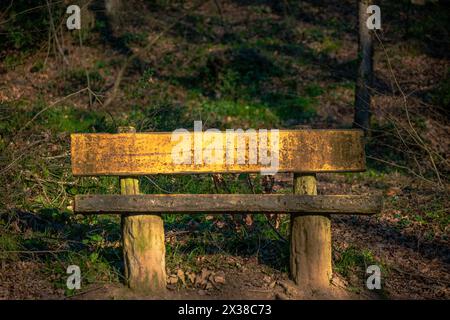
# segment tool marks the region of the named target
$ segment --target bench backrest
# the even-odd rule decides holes
[[[273,150],[273,143],[277,143],[278,148],[277,165],[277,172],[357,172],[365,170],[365,159],[363,133],[359,130],[314,130],[282,130],[240,134],[236,132],[183,132],[96,134],[71,134],[71,149],[72,171],[74,176],[93,176],[106,175],[133,176],[151,174],[210,173],[252,173],[267,169],[268,165],[260,162],[260,152]],[[175,163],[173,152],[181,152],[184,163]],[[240,148],[245,148],[245,161],[239,160],[240,154],[236,151]],[[221,160],[207,163],[205,155]],[[256,144],[257,153],[251,151]],[[218,142],[221,147],[219,154],[217,150]]]

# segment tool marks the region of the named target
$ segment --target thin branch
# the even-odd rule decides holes
[[[51,9],[51,5],[49,0],[47,0],[47,5],[49,16],[50,26],[54,36],[56,46],[61,55],[63,60],[65,64],[69,65],[69,63],[59,42],[57,34],[57,30],[56,30]]]
[[[415,176],[423,180],[432,184],[435,184],[435,182],[426,178],[421,175],[418,174],[413,170],[408,167],[400,165],[396,163],[392,162],[386,160],[371,156],[367,155],[366,158],[381,162],[392,166],[406,170]]]
[[[106,100],[103,105],[104,108],[107,108],[114,100],[120,87],[121,82],[123,78],[125,72],[129,65],[137,56],[137,52],[133,52],[132,54],[127,57],[119,71],[113,86],[112,91],[108,98]],[[163,35],[169,31],[178,24],[181,19],[188,15],[191,11],[199,8],[207,2],[201,1],[193,6],[186,12],[176,19],[177,20],[168,26],[163,30],[149,43],[144,47],[143,51],[149,50]]]
[[[171,194],[174,192],[171,192],[167,190],[166,190],[161,187],[153,180],[150,177],[146,176],[144,177],[148,180],[155,186],[160,190],[166,193]]]
[[[69,98],[87,90],[89,90],[89,88],[84,88],[76,92],[70,94],[58,100],[47,106],[41,110],[30,120],[23,126],[20,129],[16,134],[15,136],[17,136],[18,135],[44,112],[61,102]]]
[[[385,47],[376,30],[373,31],[382,48],[386,58],[389,70],[400,93],[401,93],[403,100],[403,104],[407,120],[410,128],[411,128],[412,132],[407,131],[413,139],[418,141],[421,147],[427,152],[434,170],[439,184],[442,188],[443,184],[440,175],[439,170],[438,170],[434,160],[433,155],[428,148],[412,124],[407,104],[407,97],[401,87],[393,71],[389,56]]]
[[[44,250],[30,251],[16,250],[12,250],[10,251],[3,251],[1,252],[8,253],[12,253],[29,254],[46,254],[51,253],[51,254],[55,253],[68,252],[72,250]]]

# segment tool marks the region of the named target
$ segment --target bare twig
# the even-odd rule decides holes
[[[367,155],[366,157],[370,159],[371,159],[396,167],[406,170],[415,176],[423,180],[432,184],[435,182],[426,178],[421,175],[417,174],[415,171],[410,168],[406,166],[403,166],[393,162],[382,159],[375,157]]]
[[[414,140],[425,150],[429,157],[430,161],[432,165],[438,181],[438,183],[442,188],[443,184],[440,175],[439,170],[438,170],[434,160],[433,153],[429,149],[416,130],[413,125],[411,121],[409,110],[407,104],[407,97],[401,87],[394,73],[389,56],[385,47],[376,30],[373,31],[382,48],[386,58],[389,70],[391,74],[395,84],[402,96],[403,101],[403,105],[405,112],[407,121],[409,126],[411,130],[406,130],[413,140]]]
[[[65,252],[69,252],[71,250],[37,250],[33,251],[17,250],[12,250],[10,251],[2,251],[2,252],[7,253],[11,253],[30,254],[49,254]]]
[[[23,126],[18,131],[16,134],[16,136],[19,134],[26,128],[37,118],[44,112],[61,102],[69,98],[87,90],[89,90],[89,88],[84,88],[76,92],[70,94],[52,103],[41,110],[30,120]]]
[[[89,97],[89,105],[92,109],[93,101],[93,97],[90,83],[90,79],[89,72],[86,67],[85,72],[85,73],[87,85]],[[80,29],[78,33],[79,37],[79,42],[81,52],[83,49],[83,45],[82,40],[81,31]],[[82,55],[82,52],[81,53]]]
[[[154,180],[147,176],[145,176],[146,179],[152,183],[152,184],[165,193],[171,194],[174,193],[167,190],[164,189],[157,184]]]
[[[51,5],[49,0],[47,0],[47,5],[49,16],[50,26],[54,36],[56,46],[58,50],[61,55],[63,60],[66,65],[69,65],[69,63],[59,42],[57,34],[57,30],[56,30],[55,26],[51,9]]]
[[[1,22],[0,25],[5,24],[10,21],[14,19],[18,16],[21,15],[44,8],[48,6],[47,4],[43,5],[42,5],[30,8],[23,11],[15,14],[8,19],[4,21]],[[64,0],[60,0],[62,1],[56,1],[51,4],[53,5],[63,3],[64,3]],[[13,0],[11,2],[12,5]]]
[[[118,73],[112,89],[112,92],[103,104],[103,107],[106,108],[114,101],[118,92],[122,80],[125,72],[129,65],[137,56],[137,52],[134,52],[126,58]],[[165,34],[178,24],[180,20],[186,16],[194,10],[199,8],[205,4],[205,1],[200,1],[192,7],[186,12],[176,19],[176,21],[171,24],[164,29],[150,42],[145,46],[144,51],[146,51],[151,47]]]

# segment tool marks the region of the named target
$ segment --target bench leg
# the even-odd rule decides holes
[[[164,291],[166,287],[165,254],[164,230],[163,221],[160,215],[154,214],[148,214],[144,215],[128,215],[122,217],[122,237],[125,273],[126,284],[132,289],[148,292],[157,292]],[[139,187],[137,179],[127,178],[121,179],[121,194],[138,194]]]
[[[329,215],[299,215],[291,214],[290,268],[291,276],[295,283],[305,290],[317,290],[328,289],[332,274],[331,237],[331,227]],[[317,195],[316,179],[315,175],[294,174],[294,194],[302,194]]]

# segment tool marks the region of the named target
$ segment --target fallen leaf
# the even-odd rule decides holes
[[[215,277],[214,275],[214,279],[213,277],[215,283],[221,284],[225,284],[225,277],[220,275],[216,275]]]
[[[180,279],[184,286],[185,284],[186,286],[185,276],[184,272],[180,269],[178,269],[177,273],[177,277]]]
[[[178,280],[178,279],[177,275],[173,274],[171,275],[170,275],[167,282],[169,283],[167,284],[177,284]]]
[[[402,190],[400,188],[396,187],[392,187],[390,188],[386,191],[386,195],[390,197],[392,197],[398,195],[402,193]]]

